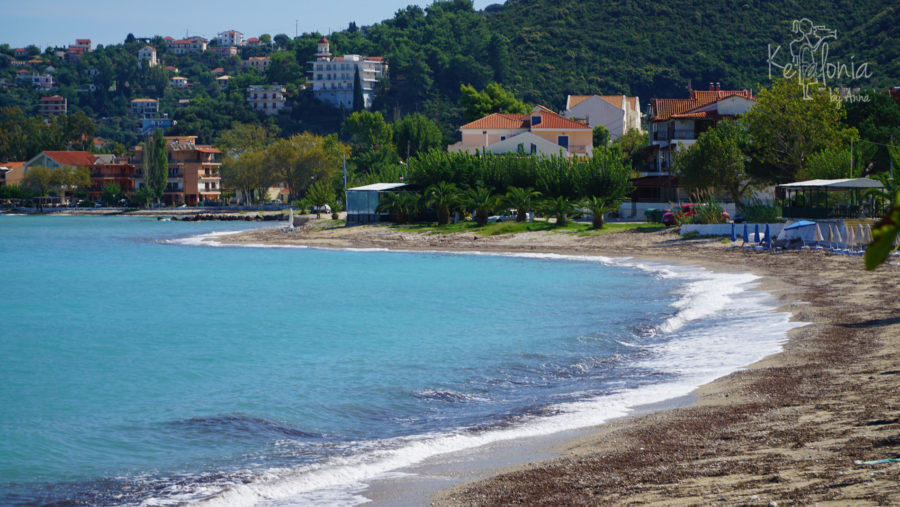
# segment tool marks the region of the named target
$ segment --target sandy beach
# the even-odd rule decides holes
[[[314,222],[287,234],[271,227],[215,239],[222,243],[347,248],[505,252],[532,252],[625,257],[699,265],[714,271],[749,272],[760,276],[760,287],[776,296],[796,321],[811,323],[792,331],[783,351],[697,389],[691,405],[620,419],[558,444],[559,457],[500,470],[488,478],[455,486],[421,502],[439,505],[468,505],[727,504],[887,505],[900,502],[900,463],[868,465],[856,462],[900,457],[900,266],[884,266],[873,272],[865,271],[861,258],[808,251],[774,253],[731,250],[719,238],[681,239],[674,231],[630,232],[586,236],[567,233],[535,232],[486,237],[469,233],[431,234],[373,226],[320,230]]]

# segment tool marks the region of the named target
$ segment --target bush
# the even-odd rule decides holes
[[[652,208],[650,208],[645,211],[645,215],[647,222],[652,223],[661,223],[662,220],[663,210]]]
[[[781,209],[777,206],[760,201],[754,201],[749,205],[744,207],[743,210],[744,219],[746,222],[765,223],[773,223],[778,221],[781,214]]]
[[[694,217],[694,223],[703,224],[719,224],[724,223],[725,220],[723,215],[724,211],[723,207],[718,202],[712,199],[696,207],[696,213]]]

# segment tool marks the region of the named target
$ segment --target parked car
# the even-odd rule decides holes
[[[705,206],[703,204],[690,203],[692,204],[685,204],[681,205],[678,211],[682,216],[692,217],[697,214],[699,207]],[[663,213],[661,221],[663,225],[670,226],[676,225],[676,212],[671,210],[667,210]],[[730,216],[727,211],[723,211],[722,216],[723,220],[726,222],[730,220]]]

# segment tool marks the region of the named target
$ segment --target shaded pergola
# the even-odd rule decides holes
[[[886,205],[883,196],[879,198],[874,197],[864,200],[862,194],[871,189],[884,189],[880,181],[866,178],[828,180],[820,179],[783,184],[776,187],[776,197],[782,202],[782,217],[787,218],[806,218],[813,219],[879,217],[883,215]]]
[[[347,189],[347,225],[359,225],[379,222],[382,214],[376,211],[382,194],[386,192],[395,192],[408,185],[401,183],[377,183],[368,185]]]

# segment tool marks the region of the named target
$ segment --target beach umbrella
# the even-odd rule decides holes
[[[763,245],[766,246],[771,247],[772,243],[770,237],[770,227],[768,223],[767,223],[765,227],[765,235],[763,241]]]
[[[857,235],[858,242],[862,245],[867,243],[867,239],[866,236],[865,231],[862,224],[858,224],[856,233]]]
[[[833,240],[835,244],[835,247],[843,242],[843,239],[840,232],[840,227],[836,225],[834,227],[834,233]]]
[[[748,225],[745,221],[743,228],[743,230],[742,239],[744,244],[749,243],[749,238]]]
[[[736,241],[735,226],[733,222],[732,221],[731,228],[731,234],[730,238],[731,242],[735,242]]]
[[[760,242],[760,235],[759,228],[759,224],[755,224],[755,228],[754,237],[755,242]]]
[[[814,240],[817,244],[824,241],[824,238],[821,231],[819,224],[816,224],[815,229],[815,230]]]
[[[853,226],[846,226],[846,235],[845,242],[848,248],[851,249],[855,248],[856,244],[856,239],[854,233]]]
[[[866,242],[870,244],[871,244],[873,240],[871,226],[870,224],[865,224],[864,226],[864,230],[866,238]]]

